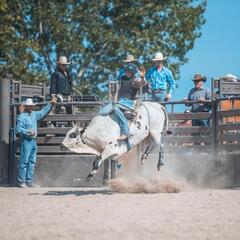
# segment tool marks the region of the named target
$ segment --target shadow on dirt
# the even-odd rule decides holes
[[[98,194],[107,195],[111,195],[115,193],[114,191],[106,190],[73,190],[71,191],[49,191],[43,194],[43,195],[48,196],[60,196],[73,195],[77,196],[94,195]]]

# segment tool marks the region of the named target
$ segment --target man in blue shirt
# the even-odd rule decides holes
[[[207,100],[210,100],[211,98],[211,94],[209,89],[205,87],[204,86],[204,82],[206,82],[207,78],[201,74],[195,74],[193,80],[195,87],[190,90],[188,96],[188,98],[183,100],[194,101],[199,101],[199,103],[188,104],[186,103],[187,106],[191,106],[191,112],[209,112],[211,108],[211,104],[209,103],[203,103]],[[192,125],[195,126],[208,126],[208,120],[192,120]]]
[[[33,182],[34,170],[36,162],[37,146],[36,140],[37,134],[37,121],[42,119],[51,111],[52,105],[56,103],[56,98],[53,98],[49,104],[39,111],[33,111],[34,104],[32,99],[27,99],[24,104],[24,111],[18,116],[16,128],[16,132],[20,134],[20,151],[19,168],[18,177],[19,187],[25,188],[26,187],[33,187]]]
[[[157,52],[153,60],[155,64],[155,66],[154,66],[147,71],[146,75],[146,79],[149,83],[151,88],[152,94],[152,100],[155,101],[169,101],[173,92],[175,88],[175,83],[172,72],[167,68],[163,65],[163,61],[166,59],[161,52]]]

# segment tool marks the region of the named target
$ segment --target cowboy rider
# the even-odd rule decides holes
[[[139,88],[144,85],[146,84],[145,76],[145,72],[142,68],[141,72],[133,62],[136,61],[132,55],[128,55],[125,61],[124,59],[123,62],[127,63],[120,71],[119,76],[119,80],[120,88],[118,94],[118,103],[113,106],[113,109],[118,122],[120,127],[121,133],[120,138],[119,136],[118,141],[123,140],[127,140],[130,134],[128,124],[128,122],[123,112],[123,109],[128,108],[133,109],[134,103],[135,98]]]

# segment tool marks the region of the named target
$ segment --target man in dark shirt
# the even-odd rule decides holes
[[[191,112],[209,112],[211,108],[211,104],[209,103],[203,103],[207,101],[205,100],[210,100],[211,98],[211,94],[209,89],[205,87],[204,86],[204,82],[206,82],[207,78],[204,76],[200,74],[195,74],[193,80],[195,87],[191,89],[188,95],[188,98],[183,100],[194,101],[199,101],[199,103],[195,103],[191,104],[186,103],[187,106],[191,106]],[[192,126],[208,126],[208,120],[192,120]]]
[[[50,93],[52,97],[57,97],[60,102],[69,102],[71,98],[72,92],[72,81],[69,73],[67,67],[68,64],[70,64],[65,56],[60,56],[59,59],[57,67],[51,78]],[[65,106],[67,114],[71,114],[72,112],[72,107],[68,105],[69,106]],[[59,104],[56,108],[56,113],[60,112],[61,107]]]
[[[125,117],[122,109],[127,108],[132,110],[134,106],[134,102],[138,89],[146,83],[145,78],[145,72],[141,71],[139,71],[137,67],[133,64],[128,64],[124,69],[124,71],[119,80],[120,88],[118,94],[118,103],[114,105],[113,109],[119,124],[121,132],[121,134],[118,140],[124,140],[128,139],[129,133],[130,135],[129,130],[128,123],[126,117]]]

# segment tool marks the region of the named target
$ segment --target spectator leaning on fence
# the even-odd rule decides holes
[[[171,71],[167,67],[163,66],[163,61],[166,59],[161,52],[157,52],[153,60],[155,64],[156,65],[152,67],[147,71],[146,76],[146,80],[149,82],[152,93],[152,100],[155,101],[169,101],[173,92],[175,88],[175,82]]]
[[[72,93],[72,81],[68,70],[66,66],[70,64],[65,56],[64,56],[59,57],[59,58],[57,67],[51,78],[50,93],[52,97],[56,96],[60,102],[70,102]],[[65,107],[68,114],[72,114],[72,108],[70,105],[66,105]],[[57,106],[56,107],[56,113],[60,113],[61,106],[59,105]]]
[[[56,103],[56,98],[53,98],[50,103],[39,111],[33,111],[34,105],[32,99],[27,99],[24,104],[24,110],[18,117],[17,121],[16,132],[20,134],[20,155],[19,166],[18,179],[19,187],[33,187],[34,168],[36,163],[37,145],[36,141],[37,133],[37,121],[42,119],[51,111],[52,105]]]
[[[209,103],[203,103],[207,100],[210,100],[211,98],[211,94],[209,89],[205,87],[204,86],[204,82],[206,82],[207,78],[201,74],[195,74],[193,79],[192,80],[195,86],[190,91],[188,95],[188,98],[185,98],[184,101],[199,101],[199,103],[195,103],[189,104],[191,103],[186,103],[187,106],[191,106],[191,112],[209,112],[211,108],[211,104]],[[195,126],[208,126],[209,122],[208,120],[192,120],[192,125]]]

